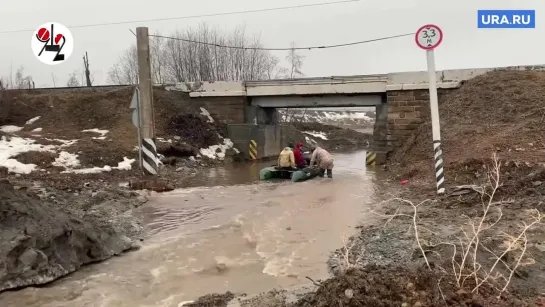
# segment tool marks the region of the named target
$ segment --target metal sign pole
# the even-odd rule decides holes
[[[138,117],[137,122],[138,122],[137,129],[138,144],[139,160],[139,167],[141,171],[143,169],[142,160],[142,143],[140,121],[140,97],[138,87],[136,90],[137,108],[136,113]]]
[[[440,125],[438,103],[437,86],[434,53],[434,49],[443,41],[443,34],[441,29],[435,25],[428,24],[422,27],[416,32],[415,39],[417,45],[426,51],[429,83],[430,108],[432,125],[432,138],[434,150],[436,184],[437,194],[444,194],[445,192],[444,164],[441,146]]]
[[[130,109],[132,109],[133,110],[132,115],[132,122],[135,127],[136,127],[137,131],[138,144],[139,162],[139,168],[143,171],[142,147],[141,129],[140,114],[140,93],[138,87],[136,87],[133,93],[132,99],[131,100]]]

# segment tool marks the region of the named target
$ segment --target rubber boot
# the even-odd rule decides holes
[[[320,169],[319,172],[318,176],[323,178],[326,171],[325,169]]]
[[[332,178],[332,169],[328,169],[327,172],[327,176],[328,178]]]

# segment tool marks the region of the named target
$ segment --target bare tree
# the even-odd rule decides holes
[[[286,59],[288,62],[290,66],[289,73],[289,78],[292,79],[298,76],[303,76],[302,69],[303,64],[305,57],[298,52],[295,48],[296,48],[295,42],[291,42],[291,49],[286,57]]]
[[[89,61],[88,54],[86,51],[84,57],[83,55],[84,67],[84,72],[86,81],[86,85],[87,87],[91,87],[92,85],[92,80],[93,82],[89,68]],[[77,80],[76,81],[77,83]]]
[[[173,39],[153,37],[150,40],[150,51],[153,83],[164,83],[194,81],[228,81],[257,80],[281,78],[287,76],[287,70],[279,66],[279,59],[269,51],[261,49],[262,47],[259,36],[248,37],[243,26],[239,26],[229,33],[209,26],[205,23],[201,23],[197,28],[188,28],[183,31],[179,30],[170,35]],[[119,61],[109,70],[109,82],[116,84],[134,84],[138,82],[136,48],[134,44],[120,56]],[[232,46],[228,48],[222,46]]]
[[[15,88],[20,89],[29,89],[34,88],[34,83],[32,77],[33,76],[24,76],[24,68],[25,67],[21,66],[20,67],[16,72],[15,77]]]
[[[136,45],[133,45],[120,56],[118,62],[111,67],[108,73],[108,78],[110,83],[123,85],[136,84],[138,83],[138,75],[137,52]]]
[[[67,86],[70,87],[79,87],[80,85],[80,84],[77,77],[77,72],[74,72],[69,75],[69,78],[67,82]]]

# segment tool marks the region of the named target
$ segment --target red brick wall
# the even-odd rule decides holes
[[[387,138],[392,148],[400,147],[422,123],[430,117],[429,96],[429,91],[427,89],[423,90],[387,91],[388,113],[388,129]],[[448,90],[440,90],[438,91],[439,101]]]

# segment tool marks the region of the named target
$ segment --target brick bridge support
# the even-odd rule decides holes
[[[418,89],[414,90],[401,90],[387,91],[385,102],[378,106],[376,112],[376,121],[374,133],[375,150],[377,153],[377,162],[385,162],[387,154],[402,146],[411,136],[416,129],[430,117],[429,98],[429,94],[428,89]],[[438,89],[439,101],[445,93],[448,89]]]

